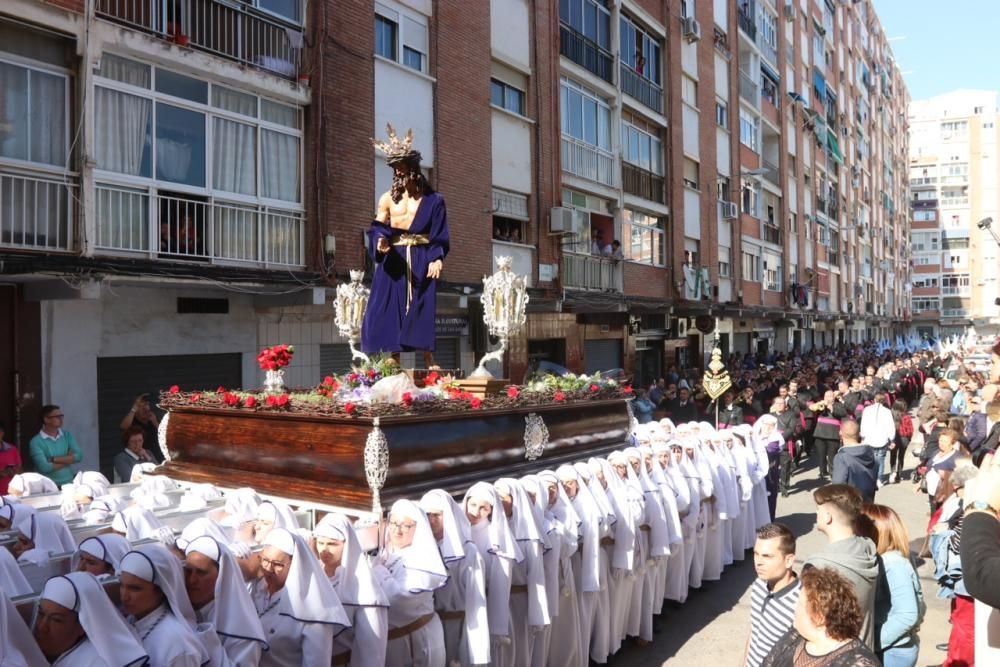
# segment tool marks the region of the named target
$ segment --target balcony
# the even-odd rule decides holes
[[[58,176],[0,166],[0,247],[26,250],[67,252],[74,249],[73,224],[77,186],[75,177],[66,179]]]
[[[623,292],[623,261],[579,253],[564,251],[562,265],[562,282],[566,288],[619,293]]]
[[[215,264],[247,265],[262,268],[302,268],[304,264],[304,214],[292,211],[191,199],[148,193],[144,191],[99,184],[96,188],[97,248],[104,251],[143,254],[155,259],[186,260]]]
[[[615,160],[613,154],[609,152],[575,138],[563,135],[561,139],[561,164],[563,171],[590,180],[609,186],[614,186],[616,182],[615,175]]]
[[[936,199],[912,199],[910,202],[911,208],[916,210],[935,209],[938,205],[938,200]]]
[[[942,286],[939,293],[943,296],[971,297],[971,290],[969,286],[955,286],[951,285],[949,286]]]
[[[762,158],[761,162],[762,176],[769,181],[779,187],[781,186],[780,182],[778,166],[765,158]]]
[[[614,84],[613,73],[614,56],[591,40],[565,24],[560,24],[560,54],[608,82]]]
[[[782,245],[782,231],[779,226],[762,222],[762,239],[763,241],[777,245]]]
[[[750,103],[756,109],[760,109],[760,86],[747,74],[740,70],[739,75],[739,85],[740,97]]]
[[[621,85],[623,93],[630,96],[657,113],[662,113],[663,105],[663,89],[659,86],[640,75],[623,62],[620,66]]]
[[[751,41],[756,41],[757,32],[754,17],[746,13],[741,9],[737,11],[737,20],[739,29],[747,35]]]
[[[771,45],[765,40],[762,31],[756,35],[756,43],[764,59],[770,63],[772,67],[777,68],[778,66],[778,53],[776,47]]]
[[[659,203],[665,203],[664,178],[651,172],[623,161],[622,170],[623,188],[626,193]]]
[[[96,0],[95,13],[101,17],[167,39],[189,44],[192,48],[265,70],[282,77],[294,80],[299,71],[302,48],[301,27],[292,22],[261,11],[241,2],[226,2],[222,0]]]
[[[963,308],[946,308],[941,310],[941,318],[970,318],[970,310]]]

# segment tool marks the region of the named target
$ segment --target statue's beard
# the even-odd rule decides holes
[[[407,184],[411,182],[415,183],[419,192],[425,192],[427,185],[426,177],[417,169],[402,174],[397,172],[393,174],[392,187],[390,193],[393,202],[398,204],[401,200],[406,190]]]

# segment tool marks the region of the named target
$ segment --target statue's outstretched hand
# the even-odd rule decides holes
[[[443,262],[440,260],[436,260],[428,264],[427,278],[432,279],[437,279],[440,277],[443,266]]]

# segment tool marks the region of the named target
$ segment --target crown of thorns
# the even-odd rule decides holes
[[[399,137],[392,125],[387,123],[386,129],[388,141],[383,141],[375,139],[371,140],[374,147],[383,153],[388,163],[390,163],[413,159],[420,160],[420,153],[412,148],[413,140],[413,133],[412,128],[407,130],[406,135],[402,138]]]

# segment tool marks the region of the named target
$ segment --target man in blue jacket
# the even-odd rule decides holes
[[[841,436],[842,446],[834,457],[832,475],[831,480],[833,484],[846,484],[856,488],[866,502],[873,502],[877,486],[878,462],[874,454],[872,447],[859,442],[859,425],[855,420],[848,418],[841,422]]]

